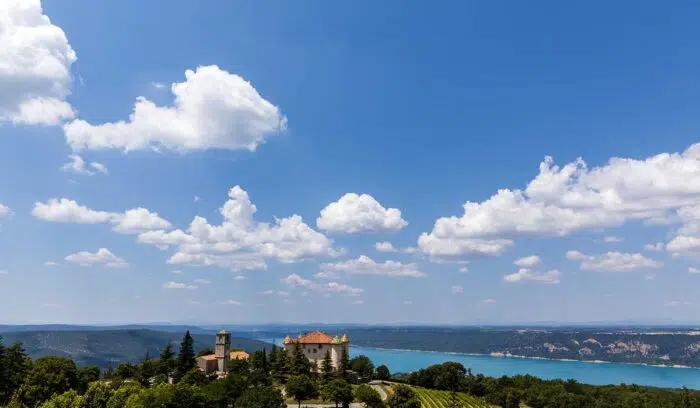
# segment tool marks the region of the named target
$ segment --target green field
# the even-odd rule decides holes
[[[421,403],[424,408],[447,408],[450,404],[450,393],[446,391],[432,390],[417,387],[413,387],[413,389],[420,399]],[[469,408],[487,408],[490,406],[483,401],[475,397],[462,393],[458,393],[458,398],[462,407]]]

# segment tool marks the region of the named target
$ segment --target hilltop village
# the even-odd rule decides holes
[[[332,336],[320,331],[314,331],[309,333],[301,334],[296,338],[286,336],[283,342],[284,350],[290,357],[295,347],[299,347],[303,354],[317,371],[321,370],[324,359],[329,359],[333,370],[337,371],[341,364],[342,357],[349,358],[350,344],[348,336],[344,334],[340,337]],[[244,351],[231,350],[231,333],[223,330],[217,333],[216,338],[214,353],[197,357],[197,367],[206,374],[216,374],[224,377],[229,371],[229,364],[231,360],[250,359],[250,354]]]

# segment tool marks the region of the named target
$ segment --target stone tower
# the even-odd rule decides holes
[[[225,330],[221,330],[216,336],[215,354],[217,361],[217,372],[225,374],[228,372],[228,364],[230,356],[231,334]]]

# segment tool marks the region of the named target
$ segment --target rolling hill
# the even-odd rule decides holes
[[[119,329],[117,330],[72,330],[52,331],[48,330],[30,331],[20,331],[0,333],[6,345],[18,341],[23,344],[28,354],[33,358],[51,355],[71,358],[79,365],[93,364],[104,368],[117,365],[122,362],[139,362],[147,355],[157,357],[160,349],[164,347],[171,340],[175,349],[177,349],[183,332],[169,332],[144,329]],[[263,342],[246,338],[232,337],[232,347],[244,349],[249,352],[272,346]],[[195,351],[207,347],[214,348],[215,338],[214,334],[204,334],[194,333]]]

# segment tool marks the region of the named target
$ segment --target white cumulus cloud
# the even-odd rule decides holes
[[[163,288],[166,289],[187,289],[192,290],[197,289],[197,286],[184,283],[180,282],[170,281],[163,284]]]
[[[78,119],[64,125],[64,132],[68,143],[74,150],[89,149],[116,149],[127,151],[164,148],[181,151],[215,149],[242,150],[254,151],[268,136],[285,132],[287,120],[278,107],[264,99],[250,83],[241,77],[213,65],[185,71],[185,81],[173,84],[171,90],[174,96],[173,106],[159,106],[142,96],[137,98],[133,111],[128,120],[95,125]]]
[[[530,255],[532,256],[528,256],[520,258],[514,261],[513,263],[517,266],[524,268],[530,268],[539,264],[541,261],[540,257],[535,255]]]
[[[109,250],[105,248],[100,248],[94,253],[87,251],[82,251],[65,256],[66,261],[79,264],[80,266],[87,267],[95,265],[103,265],[110,268],[123,268],[128,267],[128,263],[123,259],[115,255]]]
[[[453,294],[460,294],[464,292],[464,288],[461,286],[457,285],[453,285],[451,288],[452,295]]]
[[[623,272],[641,269],[655,269],[663,267],[663,263],[646,257],[640,253],[607,252],[599,255],[586,255],[578,251],[568,251],[566,254],[567,259],[574,261],[581,261],[581,270],[586,270],[604,272]]]
[[[581,158],[559,168],[549,156],[540,164],[539,173],[523,190],[502,189],[484,202],[465,202],[462,216],[441,217],[436,221],[431,232],[421,234],[418,245],[426,253],[433,255],[458,255],[473,254],[498,255],[519,236],[564,236],[576,231],[620,226],[631,220],[654,224],[671,222],[678,218],[685,224],[678,232],[678,241],[669,243],[668,250],[676,252],[685,252],[700,249],[700,241],[685,237],[700,237],[700,211],[696,203],[700,200],[700,144],[694,144],[681,153],[663,153],[643,159],[613,158],[601,167],[589,167]]]
[[[366,194],[347,193],[337,201],[328,205],[321,211],[320,216],[317,220],[317,227],[323,230],[348,234],[371,231],[397,231],[409,224],[402,218],[401,211],[395,208],[385,208],[370,195]]]
[[[65,100],[70,93],[72,82],[70,67],[78,58],[70,45],[64,31],[59,27],[53,24],[43,12],[40,0],[1,0],[0,5],[0,122],[10,122],[16,124],[39,125],[57,125],[63,121],[74,117],[74,110]]]
[[[688,273],[693,274],[700,274],[700,269],[695,267],[688,267]]]
[[[624,241],[624,238],[616,236],[605,236],[602,240],[606,243],[619,243]]]
[[[551,284],[559,284],[560,282],[561,273],[556,269],[544,272],[537,272],[527,268],[520,268],[517,272],[504,276],[503,280],[510,283],[523,282],[528,281],[536,283]]]
[[[644,249],[648,251],[654,251],[656,252],[663,251],[664,247],[664,244],[661,242],[657,242],[659,243],[651,244],[646,244],[644,245]]]
[[[425,276],[419,269],[418,265],[414,263],[403,263],[396,261],[386,261],[382,263],[378,263],[369,257],[362,255],[358,258],[335,263],[323,263],[321,266],[321,272],[326,273],[344,273],[348,275],[370,275],[391,277],[404,278],[421,278]]]

